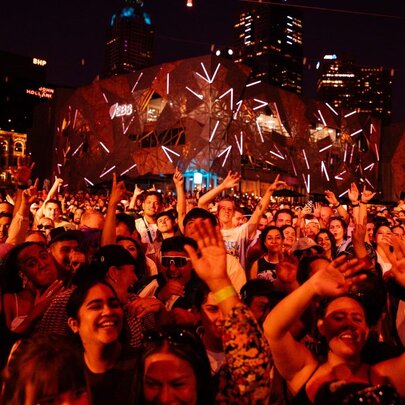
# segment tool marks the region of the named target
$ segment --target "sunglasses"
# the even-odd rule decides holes
[[[38,226],[37,224],[37,229],[42,230],[42,229],[47,230],[53,229],[53,226],[51,225],[45,225],[39,224]]]
[[[185,267],[187,263],[191,261],[191,259],[189,258],[184,257],[180,256],[165,256],[161,257],[161,262],[162,266],[166,267],[170,267],[170,265],[174,265],[176,268]]]
[[[184,329],[177,329],[173,330],[171,329],[169,330],[150,330],[144,334],[143,341],[143,345],[146,347],[158,344],[163,344],[165,341],[174,346],[182,346],[186,345],[195,348],[196,350],[200,350],[202,344],[199,336],[191,331]]]

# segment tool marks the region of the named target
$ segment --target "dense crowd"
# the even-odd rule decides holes
[[[70,192],[60,177],[39,189],[38,180],[32,181],[29,161],[21,160],[14,173],[15,187],[0,201],[0,320],[1,404],[232,404],[402,404],[405,397],[405,202],[389,207],[370,204],[375,193],[365,187],[361,190],[353,183],[347,193],[350,204],[342,204],[332,191],[325,190],[324,202],[302,204],[276,201],[274,192],[289,186],[277,176],[261,197],[235,193],[240,181],[239,173],[230,172],[219,185],[203,194],[185,192],[183,175],[177,168],[173,177],[175,193],[162,194],[154,189],[129,191],[114,175],[109,193]]]

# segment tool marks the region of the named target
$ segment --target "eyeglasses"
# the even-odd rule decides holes
[[[192,259],[181,256],[165,256],[161,257],[161,262],[162,266],[166,267],[170,267],[170,265],[174,265],[177,268],[186,266],[187,263],[191,261],[191,260]]]
[[[39,224],[38,226],[37,224],[37,229],[40,230],[45,229],[43,230],[48,230],[53,229],[53,226],[51,225],[45,225]]]

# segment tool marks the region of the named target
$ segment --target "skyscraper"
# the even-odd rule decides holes
[[[107,34],[106,47],[106,60],[105,77],[132,72],[150,66],[152,63],[154,32],[149,15],[143,10],[143,2],[140,0],[124,0],[123,8],[117,13],[112,16]]]
[[[302,77],[303,51],[302,34],[303,30],[302,15],[295,9],[278,5],[270,5],[256,4],[243,7],[234,25],[235,43],[235,62],[240,62],[252,67],[252,74],[256,79],[266,80],[273,85],[298,94],[302,93]]]
[[[339,58],[335,55],[325,55],[319,66],[320,73],[317,84],[317,91],[319,98],[323,101],[327,102],[334,107],[341,107],[371,114],[377,116],[386,122],[390,120],[392,111],[392,75],[390,70],[379,67],[373,67],[357,65],[352,57],[344,56]]]

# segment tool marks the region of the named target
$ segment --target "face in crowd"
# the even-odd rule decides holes
[[[60,215],[60,209],[58,204],[54,202],[47,202],[44,209],[44,216],[53,220],[54,221],[59,221]]]
[[[190,281],[192,272],[192,265],[191,261],[186,252],[182,251],[168,251],[162,252],[161,261],[162,273],[166,281],[176,281],[183,285],[187,284],[188,281]]]
[[[230,224],[232,223],[232,219],[234,215],[235,211],[234,205],[232,201],[220,201],[218,205],[218,219],[221,224]]]
[[[154,218],[162,209],[162,205],[159,198],[157,196],[153,195],[148,195],[144,201],[143,205],[144,215],[148,217]]]

